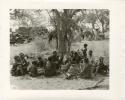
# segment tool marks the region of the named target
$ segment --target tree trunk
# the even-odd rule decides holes
[[[64,35],[65,35],[63,30],[61,29],[63,29],[62,22],[60,20],[58,31],[58,50],[59,54],[63,54],[62,55],[66,54],[67,50],[66,44],[66,40]]]
[[[93,32],[94,28],[94,23],[92,23],[92,39],[96,38],[95,37],[94,30]]]
[[[58,42],[58,38],[56,38],[56,50],[58,50],[58,44],[59,46]]]
[[[67,51],[69,52],[67,52],[69,55],[71,46],[71,41],[69,39],[68,41],[68,50]]]
[[[105,39],[104,28],[104,24],[102,22],[102,32],[104,36],[103,39]]]
[[[63,32],[60,32],[58,36],[59,37],[58,41],[59,45],[58,48],[59,54],[65,54],[67,50],[65,49],[67,49],[66,46],[66,41],[63,35]]]

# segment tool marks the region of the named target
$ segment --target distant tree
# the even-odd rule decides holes
[[[27,9],[28,10],[22,9],[10,9],[10,20],[13,20],[17,22],[18,26],[25,27],[36,27],[40,26],[41,22],[40,20],[44,17],[39,15],[41,15],[40,11],[41,13],[42,11],[43,10]]]
[[[95,23],[96,25],[97,18],[94,12],[88,12],[90,13],[86,14],[86,22],[91,24],[92,28],[92,34],[93,34],[92,38],[94,39],[95,35],[94,30],[95,32]],[[87,33],[89,33],[88,31]]]
[[[105,9],[96,10],[98,9],[94,10],[96,11],[96,15],[102,26],[102,33],[105,33],[109,27],[109,10]]]

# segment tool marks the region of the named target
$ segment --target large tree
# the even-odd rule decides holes
[[[76,9],[64,9],[60,11],[56,9],[52,9],[54,10],[51,10],[53,14],[53,17],[50,16],[54,23],[54,27],[55,31],[52,33],[54,34],[53,37],[55,37],[58,41],[58,49],[59,53],[64,54],[68,53],[70,51],[72,39],[73,39],[73,31],[76,29],[78,29],[78,27],[77,23],[79,19],[78,18],[74,18],[77,13],[81,11],[80,9],[74,10]],[[52,36],[51,34],[50,36]]]

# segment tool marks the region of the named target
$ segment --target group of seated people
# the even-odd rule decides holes
[[[11,70],[11,74],[14,76],[22,76],[28,74],[33,77],[37,77],[38,76],[43,75],[47,77],[55,76],[60,74],[64,74],[66,79],[70,79],[79,77],[84,78],[91,78],[97,74],[104,74],[102,75],[108,74],[109,70],[108,65],[105,65],[104,62],[104,58],[100,56],[98,61],[95,61],[93,54],[93,52],[94,51],[90,50],[88,52],[87,47],[89,45],[85,44],[84,45],[84,49],[75,51],[71,51],[70,54],[66,55],[60,55],[55,51],[54,50],[53,54],[46,59],[40,56],[36,59],[31,62],[31,63],[27,60],[30,58],[22,53],[21,53],[17,56],[14,57],[14,61],[15,61],[13,65]]]

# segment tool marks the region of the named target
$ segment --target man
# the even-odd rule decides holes
[[[107,67],[104,63],[104,59],[105,58],[101,57],[99,59],[98,71],[97,72],[103,75],[106,75],[107,74],[109,70],[108,65]]]
[[[38,76],[37,65],[37,61],[32,61],[32,64],[30,68],[29,69],[29,75],[32,77],[37,77]]]
[[[72,63],[75,64],[79,64],[81,60],[81,57],[79,56],[77,52],[76,51],[72,60]]]
[[[52,61],[52,57],[48,57],[48,58],[45,69],[45,76],[48,77],[56,75],[56,66],[54,66]]]
[[[80,74],[81,78],[89,79],[92,78],[91,73],[91,66],[90,66],[88,58],[85,58],[84,61],[84,66],[82,67],[84,67],[81,73]]]
[[[12,77],[13,76],[19,76],[23,75],[23,71],[21,63],[20,58],[19,56],[15,56],[14,58],[14,62],[15,61],[11,70]]]
[[[89,45],[85,44],[84,45],[84,49],[82,50],[83,54],[83,58],[87,58],[87,46]]]
[[[56,68],[58,71],[59,67],[59,56],[58,56],[56,51],[54,51],[52,56],[50,56],[52,65],[57,67]]]
[[[44,62],[42,58],[42,57],[39,56],[38,59],[37,63],[37,67],[42,68],[44,67]]]
[[[27,62],[27,61],[24,54],[22,53],[19,54],[21,62],[21,63],[23,70],[24,75],[27,74],[27,68],[29,64],[29,62]]]
[[[91,50],[89,50],[88,59],[89,61],[89,65],[91,69],[91,75],[94,75],[95,65],[95,59],[93,55],[93,51]]]
[[[89,50],[88,58],[89,60],[89,64],[94,65],[95,61],[93,54],[93,51],[91,50]]]

